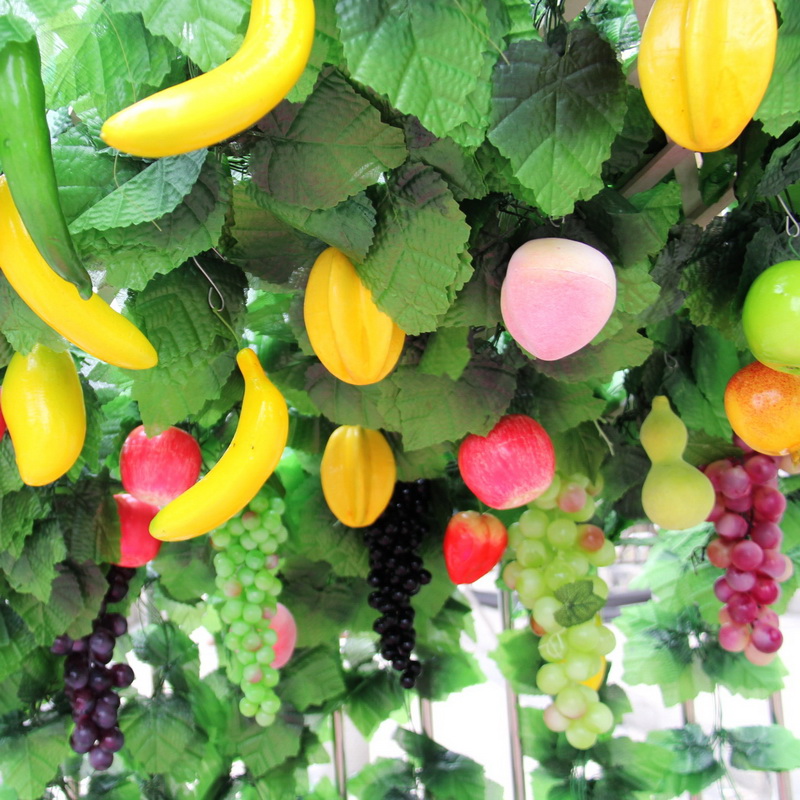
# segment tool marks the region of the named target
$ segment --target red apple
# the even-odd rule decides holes
[[[516,414],[503,416],[487,436],[469,435],[462,441],[458,454],[459,471],[466,485],[481,502],[494,509],[509,509],[527,504],[543,493],[549,486],[555,474],[555,454],[551,438],[538,422],[526,415]]]
[[[270,627],[275,630],[278,636],[277,641],[274,646],[275,656],[271,664],[274,669],[280,669],[290,660],[295,648],[297,637],[297,627],[292,614],[283,604],[278,603],[274,614],[268,610],[264,610],[264,617],[270,620]]]
[[[116,566],[129,567],[140,567],[152,560],[159,552],[162,542],[149,534],[149,524],[159,510],[156,506],[143,502],[128,494],[114,494],[120,521],[120,558]]]
[[[201,452],[197,441],[188,433],[173,426],[151,438],[147,436],[144,427],[140,425],[130,433],[123,444],[120,456],[120,465],[122,484],[127,492],[142,501],[162,508],[197,482],[202,464]]]
[[[452,581],[457,584],[472,583],[485,575],[497,565],[507,545],[508,537],[505,525],[494,515],[470,510],[454,514],[447,525],[444,538],[444,555],[448,573]]]

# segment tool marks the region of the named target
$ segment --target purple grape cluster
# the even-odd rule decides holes
[[[70,700],[75,727],[70,738],[70,744],[74,752],[81,754],[88,753],[89,763],[97,771],[107,770],[113,762],[113,754],[121,749],[124,743],[124,736],[118,725],[120,698],[115,689],[130,686],[134,678],[133,669],[126,663],[110,664],[117,637],[127,633],[127,620],[122,614],[107,612],[107,604],[119,602],[127,596],[130,580],[137,570],[131,568],[112,566],[107,577],[109,586],[101,605],[100,612],[93,622],[91,634],[75,640],[65,634],[56,638],[51,647],[51,653],[66,656],[63,671],[66,697]]]
[[[415,612],[409,599],[431,580],[431,573],[423,567],[423,562],[417,551],[425,533],[428,513],[429,488],[423,480],[412,483],[398,483],[390,503],[379,519],[364,533],[369,552],[370,571],[366,580],[373,590],[368,597],[369,605],[381,613],[372,628],[380,636],[381,656],[391,663],[392,668],[402,673],[400,681],[402,688],[412,689],[422,670],[420,662],[411,656],[417,639],[414,624]]]

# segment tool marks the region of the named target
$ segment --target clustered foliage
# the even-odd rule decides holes
[[[744,294],[755,277],[775,261],[795,257],[784,208],[800,207],[800,4],[778,0],[781,23],[776,74],[756,118],[732,147],[704,158],[698,179],[703,202],[711,204],[733,185],[736,207],[703,229],[686,219],[674,174],[633,195],[625,185],[666,144],[636,88],[626,79],[640,36],[631,0],[594,0],[568,25],[559,18],[559,4],[512,0],[316,0],[317,27],[310,64],[289,97],[252,129],[214,148],[151,162],[110,151],[98,136],[103,120],[132,101],[225,61],[240,44],[249,9],[246,0],[0,0],[0,41],[9,36],[11,10],[34,26],[41,46],[61,200],[73,235],[104,296],[114,297],[159,350],[159,366],[135,373],[108,366],[77,352],[88,416],[87,441],[80,459],[64,480],[36,490],[21,483],[8,436],[0,445],[0,798],[73,797],[90,771],[69,749],[70,716],[57,657],[48,648],[57,635],[87,635],[104,599],[107,565],[119,557],[119,529],[112,494],[119,489],[119,449],[127,433],[142,421],[151,433],[179,423],[201,442],[206,469],[216,461],[234,431],[243,386],[233,359],[241,340],[251,344],[292,409],[289,449],[271,482],[286,504],[282,601],[299,621],[298,649],[275,688],[283,708],[267,729],[237,713],[238,691],[221,669],[201,676],[196,630],[220,636],[221,619],[204,599],[215,587],[209,537],[165,545],[118,609],[131,618],[131,633],[118,639],[115,661],[132,653],[153,672],[152,693],[124,689],[120,723],[127,739],[111,773],[84,781],[80,797],[334,799],[337,789],[327,780],[310,789],[307,767],[324,760],[332,711],[342,708],[367,738],[390,716],[408,712],[396,675],[375,660],[374,612],[367,603],[368,552],[362,535],[337,523],[325,505],[318,478],[322,447],[335,424],[358,424],[385,430],[397,455],[400,481],[428,480],[432,510],[419,551],[433,579],[414,599],[415,652],[425,667],[416,685],[420,696],[437,700],[485,679],[464,638],[474,634],[469,605],[447,577],[440,546],[448,514],[477,506],[453,468],[456,445],[468,433],[485,434],[507,411],[533,415],[553,437],[560,471],[605,481],[597,521],[613,541],[643,516],[639,495],[648,464],[637,431],[654,395],[666,394],[691,433],[686,459],[699,465],[732,452],[721,396],[729,376],[749,360],[739,323]],[[779,725],[704,732],[697,726],[653,733],[645,743],[608,735],[584,755],[544,727],[540,711],[525,707],[521,719],[524,753],[539,762],[533,776],[537,799],[659,797],[699,791],[731,767],[777,770],[800,766],[796,739]],[[708,537],[699,531],[661,535],[641,580],[655,600],[624,611],[626,682],[658,684],[667,705],[722,686],[747,697],[766,697],[782,685],[783,666],[754,667],[716,644],[715,568],[698,558]],[[532,361],[512,341],[500,323],[499,290],[510,253],[528,239],[545,235],[573,238],[595,246],[611,258],[618,278],[618,302],[609,323],[588,347],[558,362]],[[376,386],[352,387],[333,378],[314,357],[303,328],[301,295],[311,263],[329,245],[349,255],[378,303],[409,335],[398,368]],[[350,791],[363,800],[391,797],[471,800],[500,794],[481,766],[403,728],[397,737],[408,758],[378,760],[350,782]],[[15,351],[70,346],[29,311],[0,274],[0,375]],[[537,643],[528,627],[502,634],[494,658],[517,691],[536,694]],[[784,524],[786,553],[800,566],[800,503],[791,497]],[[619,719],[629,707],[621,688],[607,685],[600,694]],[[798,582],[785,583],[782,611]]]

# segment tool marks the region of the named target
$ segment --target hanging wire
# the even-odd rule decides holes
[[[777,195],[777,198],[786,215],[785,222],[785,230],[787,235],[791,238],[798,238],[800,235],[800,224],[781,195]]]
[[[207,272],[199,262],[197,258],[192,255],[192,260],[197,268],[199,269],[211,286],[208,291],[208,303],[211,310],[218,314],[225,310],[225,300],[224,296],[219,288]],[[212,301],[212,296],[215,291],[220,299],[221,304],[219,308],[215,307]]]

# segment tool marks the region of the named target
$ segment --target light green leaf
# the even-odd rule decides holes
[[[255,185],[281,202],[296,205],[312,210],[331,207],[377,182],[383,173],[402,164],[407,154],[402,130],[382,123],[379,112],[353,89],[340,73],[332,71],[321,78],[311,95],[288,123],[286,107],[282,107],[260,123],[265,135],[252,151],[250,169]]]
[[[239,716],[232,725],[227,742],[233,753],[244,762],[255,777],[260,777],[299,753],[302,742],[301,736],[302,725],[279,717],[266,729],[254,722],[246,721]]]
[[[417,682],[417,689],[421,697],[436,701],[444,701],[449,695],[486,681],[486,677],[474,656],[466,651],[435,654],[426,654],[422,659],[424,666],[423,670]]]
[[[413,767],[407,760],[379,757],[363,768],[356,776],[348,780],[348,788],[361,800],[409,800],[416,796],[416,783]]]
[[[153,568],[159,573],[161,584],[172,598],[181,602],[195,602],[201,598],[204,593],[214,593],[215,572],[211,563],[212,552],[207,537],[196,537],[187,541],[173,542],[167,547],[162,547],[152,564]]]
[[[727,732],[727,739],[731,747],[730,764],[735,768],[774,771],[786,771],[800,768],[800,741],[785,727],[778,725],[770,726],[751,726],[736,728]]]
[[[365,739],[370,739],[382,723],[394,712],[403,707],[405,699],[404,692],[392,671],[387,669],[378,669],[364,676],[358,676],[358,681],[349,689],[345,702],[347,715]]]
[[[519,694],[541,694],[536,684],[536,674],[543,661],[538,648],[538,637],[536,637],[527,625],[525,629],[502,631],[498,637],[498,647],[488,654],[494,659],[505,679],[510,683],[513,690]]]
[[[629,314],[638,315],[647,309],[657,301],[661,288],[652,278],[650,274],[650,266],[647,261],[643,261],[626,268],[617,269],[617,294],[615,310]]]
[[[452,134],[460,125],[467,123],[480,130],[485,131],[488,102],[481,107],[464,101],[480,87],[484,66],[484,55],[497,59],[497,49],[490,40],[489,21],[484,3],[474,0],[462,0],[456,4],[431,3],[426,0],[408,0],[400,14],[392,0],[338,0],[336,7],[344,52],[353,78],[388,96],[391,103],[403,113],[417,116],[425,127],[438,136]]]
[[[110,5],[113,10],[119,12],[141,13],[147,28],[152,34],[165,37],[199,67],[202,71],[207,72],[222,63],[235,53],[242,42],[248,7],[246,0],[143,0],[113,0]]]
[[[624,77],[612,49],[591,28],[583,27],[569,31],[563,56],[543,42],[517,42],[506,53],[507,60],[498,63],[494,77],[494,92],[489,139],[511,163],[514,177],[534,192],[539,208],[551,217],[571,213],[576,200],[590,198],[604,187],[600,176],[602,163],[609,157],[612,143],[623,127],[626,94]]]
[[[289,702],[300,711],[305,711],[314,706],[322,706],[325,702],[345,694],[345,687],[340,660],[337,653],[326,647],[317,647],[296,653],[281,673],[281,680],[277,690],[282,699]]]
[[[770,82],[765,95],[754,116],[762,122],[765,131],[776,138],[797,121],[797,110],[800,106],[800,7],[792,0],[778,0],[777,4],[781,19],[781,25],[779,29],[776,57]]]
[[[4,48],[7,43],[15,42],[22,43],[30,41],[34,36],[34,32],[30,24],[24,19],[9,13],[3,13],[0,17],[0,49]]]
[[[436,329],[438,316],[446,311],[453,301],[458,290],[466,283],[473,269],[463,258],[470,230],[461,211],[443,180],[432,168],[419,164],[411,164],[396,170],[385,184],[377,188],[377,216],[375,240],[365,262],[356,266],[358,273],[371,292],[378,305],[391,316],[404,331],[413,334]]]
[[[76,239],[82,252],[91,264],[106,270],[107,279],[110,284],[136,290],[142,290],[156,274],[170,272],[188,259],[216,246],[221,233],[230,196],[230,174],[209,154],[192,189],[172,212],[156,220],[126,227],[108,229],[101,232],[90,230],[78,235]]]
[[[81,112],[96,110],[103,118],[125,107],[149,92],[145,87],[158,87],[169,72],[175,53],[173,48],[166,40],[151,36],[138,14],[120,14],[111,12],[101,4],[80,0],[72,8],[42,20],[43,25],[38,32],[42,48],[43,74],[50,107],[75,106]]]
[[[765,699],[784,687],[784,679],[789,673],[786,667],[779,658],[764,666],[753,665],[742,654],[732,654],[725,651],[715,642],[709,644],[703,659],[703,669],[713,682],[722,686],[732,693],[748,698]]]
[[[198,735],[188,702],[175,695],[162,696],[156,698],[134,700],[125,705],[120,715],[120,726],[125,736],[126,749],[145,771],[151,773],[170,773],[185,755],[185,751],[196,742]]]
[[[207,157],[207,150],[200,150],[185,155],[171,156],[157,160],[92,206],[70,224],[70,233],[75,234],[91,229],[104,230],[129,227],[144,222],[151,222],[173,212],[191,190],[198,178]]]
[[[4,784],[15,790],[19,800],[39,800],[49,782],[55,778],[59,765],[70,753],[65,723],[61,720],[41,727],[29,728],[22,735],[0,738],[0,770]]]

